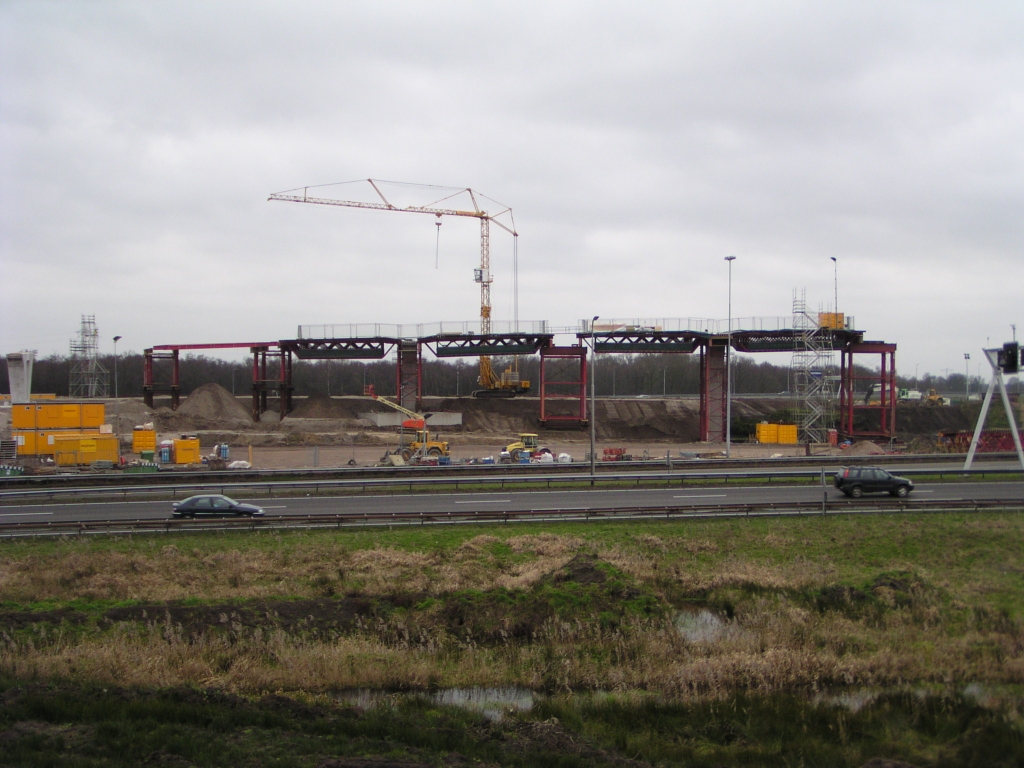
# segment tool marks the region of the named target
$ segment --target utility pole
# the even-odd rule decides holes
[[[590,456],[592,483],[593,484],[596,473],[596,457],[595,453],[596,437],[596,399],[595,395],[596,363],[596,322],[600,316],[593,316],[591,324],[591,379],[590,440]]]
[[[724,258],[728,263],[728,324],[726,360],[726,458],[731,457],[731,343],[732,320],[731,305],[732,262],[737,258],[733,255]]]

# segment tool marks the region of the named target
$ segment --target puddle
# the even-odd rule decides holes
[[[690,642],[713,642],[723,639],[728,636],[734,627],[720,616],[705,608],[682,609],[675,615],[673,622],[677,630],[684,639]]]
[[[456,706],[478,712],[491,721],[500,722],[509,711],[526,712],[532,710],[534,695],[531,690],[519,687],[469,687],[444,689],[428,692],[386,691],[375,689],[346,689],[334,692],[332,697],[340,703],[357,706],[363,709],[369,709],[382,704],[389,705],[397,704],[404,699],[423,698],[437,705]]]

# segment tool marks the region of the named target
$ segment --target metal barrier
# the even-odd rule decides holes
[[[332,528],[501,523],[613,521],[631,519],[656,520],[780,516],[817,516],[831,514],[976,513],[994,509],[1017,512],[1024,512],[1024,501],[1010,502],[998,500],[972,501],[934,501],[880,500],[869,503],[858,501],[771,503],[739,505],[684,507],[680,506],[628,507],[589,510],[571,509],[553,509],[514,511],[479,511],[387,513],[352,513],[321,515],[274,516],[260,518],[199,520],[173,519],[106,521],[0,523],[0,538],[132,533],[167,533],[204,531]]]
[[[0,507],[6,502],[67,499],[73,500],[85,497],[116,497],[126,500],[130,496],[179,498],[200,493],[242,494],[272,496],[299,492],[310,494],[356,492],[364,494],[371,490],[393,493],[404,491],[412,493],[418,490],[504,490],[512,488],[542,487],[550,489],[553,485],[610,484],[641,486],[663,484],[667,487],[677,484],[714,482],[726,484],[739,480],[757,480],[767,482],[803,480],[820,480],[823,469],[765,470],[738,472],[689,472],[605,473],[594,476],[587,474],[524,475],[491,477],[483,475],[464,477],[457,476],[343,480],[311,480],[244,482],[212,482],[141,486],[113,486],[12,490],[0,492]],[[928,469],[902,470],[900,474],[911,477],[963,478],[1011,477],[1024,474],[1020,468],[1004,468],[956,469]]]

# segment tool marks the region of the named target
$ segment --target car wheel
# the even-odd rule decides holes
[[[863,489],[859,486],[855,486],[850,489],[849,495],[854,498],[860,498],[863,494]]]
[[[905,498],[909,493],[909,488],[906,486],[898,486],[894,492],[894,496],[901,498]]]
[[[442,455],[442,451],[437,448],[432,448],[428,451],[428,455],[432,457],[439,457]]]

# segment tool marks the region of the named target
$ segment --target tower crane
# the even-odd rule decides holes
[[[442,216],[469,217],[479,219],[481,232],[480,265],[474,272],[474,281],[480,284],[480,333],[484,335],[491,333],[491,301],[490,297],[492,278],[490,271],[490,224],[493,223],[513,236],[515,247],[518,238],[511,207],[505,206],[467,187],[459,189],[436,202],[441,203],[463,194],[468,195],[472,205],[472,210],[436,207],[436,203],[425,206],[395,206],[387,198],[378,185],[388,183],[380,180],[366,179],[368,183],[379,198],[380,202],[355,201],[309,195],[309,190],[331,185],[299,188],[269,195],[268,201],[288,201],[293,202],[390,211],[430,214],[435,215],[438,227]],[[520,382],[517,365],[515,371],[507,370],[500,377],[494,372],[489,356],[481,356],[478,381],[482,389],[473,393],[476,397],[498,396],[510,397],[529,391],[529,382]],[[498,213],[492,214],[482,210],[477,200],[478,196],[503,207]],[[507,214],[511,227],[498,219]],[[518,303],[516,297],[516,322],[518,322]],[[433,185],[405,185],[431,188]]]

